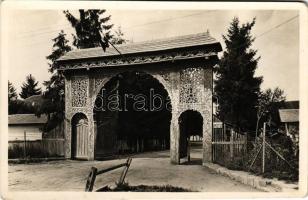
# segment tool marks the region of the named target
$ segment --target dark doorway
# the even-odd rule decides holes
[[[108,81],[101,90],[96,100],[95,104],[97,108],[94,108],[94,118],[96,125],[96,142],[95,155],[96,159],[103,159],[113,155],[136,153],[148,151],[162,150],[169,149],[170,137],[171,103],[167,92],[159,81],[150,75],[142,72],[131,71],[119,74]]]
[[[179,118],[180,140],[180,145],[179,152],[180,162],[181,164],[181,159],[186,158],[184,163],[189,164],[201,164],[202,162],[202,147],[203,125],[203,119],[200,113],[196,111],[191,110],[187,110],[181,114]]]

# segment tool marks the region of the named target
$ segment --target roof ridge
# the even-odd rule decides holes
[[[149,53],[171,50],[174,51],[178,51],[175,49],[185,49],[187,50],[192,47],[205,48],[210,47],[214,51],[218,52],[221,51],[221,45],[216,39],[211,36],[209,32],[200,32],[202,33],[191,34],[169,37],[162,38],[153,40],[149,40],[119,45],[115,45],[118,50],[121,54],[126,55]],[[114,57],[119,56],[119,54],[113,47],[107,48],[105,52],[101,47],[93,47],[95,48],[78,49],[68,52],[57,60],[60,61],[82,59]]]
[[[21,115],[36,115],[33,113],[20,113],[16,114],[9,114],[8,116]]]
[[[215,40],[215,38],[211,37],[209,33],[207,32],[202,32],[194,34],[190,34],[175,36],[162,38],[158,38],[153,40],[149,40],[139,41],[138,42],[122,44],[118,45],[113,45],[116,47],[124,47],[133,45],[148,44],[155,42],[164,42],[165,40],[180,39],[192,37],[192,38],[196,38],[203,35],[208,37],[213,40]],[[79,51],[77,52],[90,51],[96,49],[103,49],[100,47],[93,47],[93,48],[75,49],[69,52]]]

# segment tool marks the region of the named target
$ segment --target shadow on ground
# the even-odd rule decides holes
[[[187,161],[182,162],[181,165],[202,165],[202,159],[200,158],[191,158],[191,160],[189,162]]]

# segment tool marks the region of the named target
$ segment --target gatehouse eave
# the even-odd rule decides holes
[[[206,33],[176,37],[162,40],[121,45],[117,47],[121,54],[117,52],[111,47],[107,48],[106,53],[100,48],[96,48],[76,50],[69,52],[58,60],[59,70],[66,71],[64,70],[85,69],[98,68],[127,66],[171,62],[201,58],[209,59],[212,58],[218,58],[217,54],[222,50],[221,44]]]

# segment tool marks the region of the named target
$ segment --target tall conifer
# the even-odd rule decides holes
[[[223,35],[223,38],[226,45],[226,48],[220,61],[218,66],[214,68],[218,79],[215,82],[215,92],[219,99],[219,107],[218,114],[221,120],[227,121],[242,130],[254,130],[256,119],[256,107],[260,90],[260,85],[262,82],[262,77],[255,77],[255,71],[260,57],[256,58],[257,50],[251,49],[251,46],[254,40],[251,34],[251,30],[255,23],[255,19],[251,22],[240,25],[238,18],[234,18],[228,30],[227,35]]]

